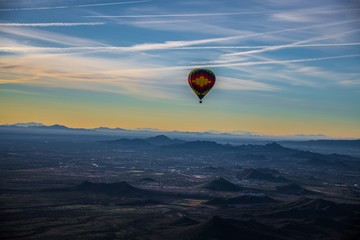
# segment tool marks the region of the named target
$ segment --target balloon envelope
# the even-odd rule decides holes
[[[215,74],[210,70],[206,69],[193,69],[189,74],[188,78],[188,82],[193,91],[198,97],[200,99],[200,103],[202,102],[202,98],[209,92],[214,85],[216,80]]]

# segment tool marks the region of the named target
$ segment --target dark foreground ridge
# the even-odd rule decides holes
[[[142,194],[147,192],[148,191],[138,188],[134,187],[126,182],[124,181],[117,183],[94,183],[87,181],[85,181],[85,182],[73,188],[73,190],[83,191],[86,192],[105,193],[113,195],[121,195],[138,194]]]
[[[164,237],[170,237],[165,239],[188,240],[228,240],[249,239],[247,240],[284,239],[275,233],[275,230],[265,225],[259,223],[253,220],[249,221],[245,221],[230,219],[225,219],[218,216],[214,216],[208,220],[198,224],[184,228],[176,230],[169,231],[164,234]]]
[[[317,194],[316,192],[308,190],[304,188],[297,184],[293,183],[289,184],[280,186],[276,186],[276,190],[278,193],[290,195],[308,195]]]

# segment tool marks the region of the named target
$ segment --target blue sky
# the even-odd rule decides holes
[[[103,126],[132,128],[145,127],[169,130],[200,131],[211,129],[222,131],[248,131],[261,134],[278,135],[303,134],[324,134],[337,137],[360,137],[360,72],[360,5],[355,1],[299,1],[295,0],[223,1],[206,0],[190,1],[140,0],[136,1],[86,0],[59,1],[61,0],[11,1],[1,0],[0,5],[0,91],[1,123],[35,121],[50,124],[58,123],[78,127],[92,127]],[[187,85],[187,75],[190,70],[197,67],[210,68],[217,76],[217,82],[214,88],[204,99],[204,104],[199,105],[196,97]]]

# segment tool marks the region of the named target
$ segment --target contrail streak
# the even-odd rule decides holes
[[[30,47],[32,46],[26,47],[0,47],[0,51],[5,52],[47,52],[51,53],[62,52],[79,52],[94,51],[117,52],[143,51],[160,50],[198,50],[205,49],[203,50],[210,49],[261,49],[267,47],[277,47],[276,45],[274,46],[221,46],[187,47],[178,47],[162,49],[153,49],[137,50],[131,47],[118,47],[114,46],[104,47],[65,47],[61,48],[57,47]],[[327,47],[350,46],[356,46],[360,45],[360,41],[359,43],[336,43],[314,44],[309,44],[289,46],[288,48],[295,48],[316,47]]]
[[[0,27],[50,27],[59,26],[63,27],[82,26],[90,26],[103,25],[106,23],[104,22],[83,22],[75,23],[63,22],[60,22],[56,23],[0,23]]]
[[[80,5],[64,6],[58,6],[40,7],[22,8],[14,8],[0,9],[0,11],[22,11],[41,10],[62,9],[64,9],[74,7],[78,8],[89,7],[93,7],[106,6],[115,5],[132,4],[149,2],[153,1],[151,0],[138,0],[140,1],[135,1],[119,2],[115,2],[105,3]]]
[[[119,5],[128,4],[141,3],[150,2],[153,0],[143,0],[139,1],[135,1],[121,2],[104,3],[94,4],[78,5],[75,7],[91,7],[102,6]]]
[[[194,13],[174,14],[168,14],[140,15],[112,15],[114,16],[108,15],[89,16],[85,16],[83,17],[96,18],[150,18],[169,17],[192,17],[211,16],[216,16],[233,15],[237,15],[254,14],[265,13],[263,12],[236,12],[230,13],[224,12],[226,13]]]
[[[296,59],[290,60],[276,60],[272,61],[254,62],[249,62],[233,63],[219,64],[209,65],[205,65],[208,67],[222,67],[241,66],[247,66],[262,65],[275,64],[292,63],[307,62],[318,61],[335,59],[348,58],[360,57],[360,54],[352,54],[350,55],[346,55],[334,56],[315,58]],[[197,67],[204,67],[202,66],[194,66]]]

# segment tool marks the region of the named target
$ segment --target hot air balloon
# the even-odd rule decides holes
[[[199,103],[202,103],[202,100],[205,95],[209,92],[214,85],[216,80],[215,74],[210,70],[206,69],[193,69],[189,74],[188,78],[188,82],[194,93],[198,96],[199,100]]]

